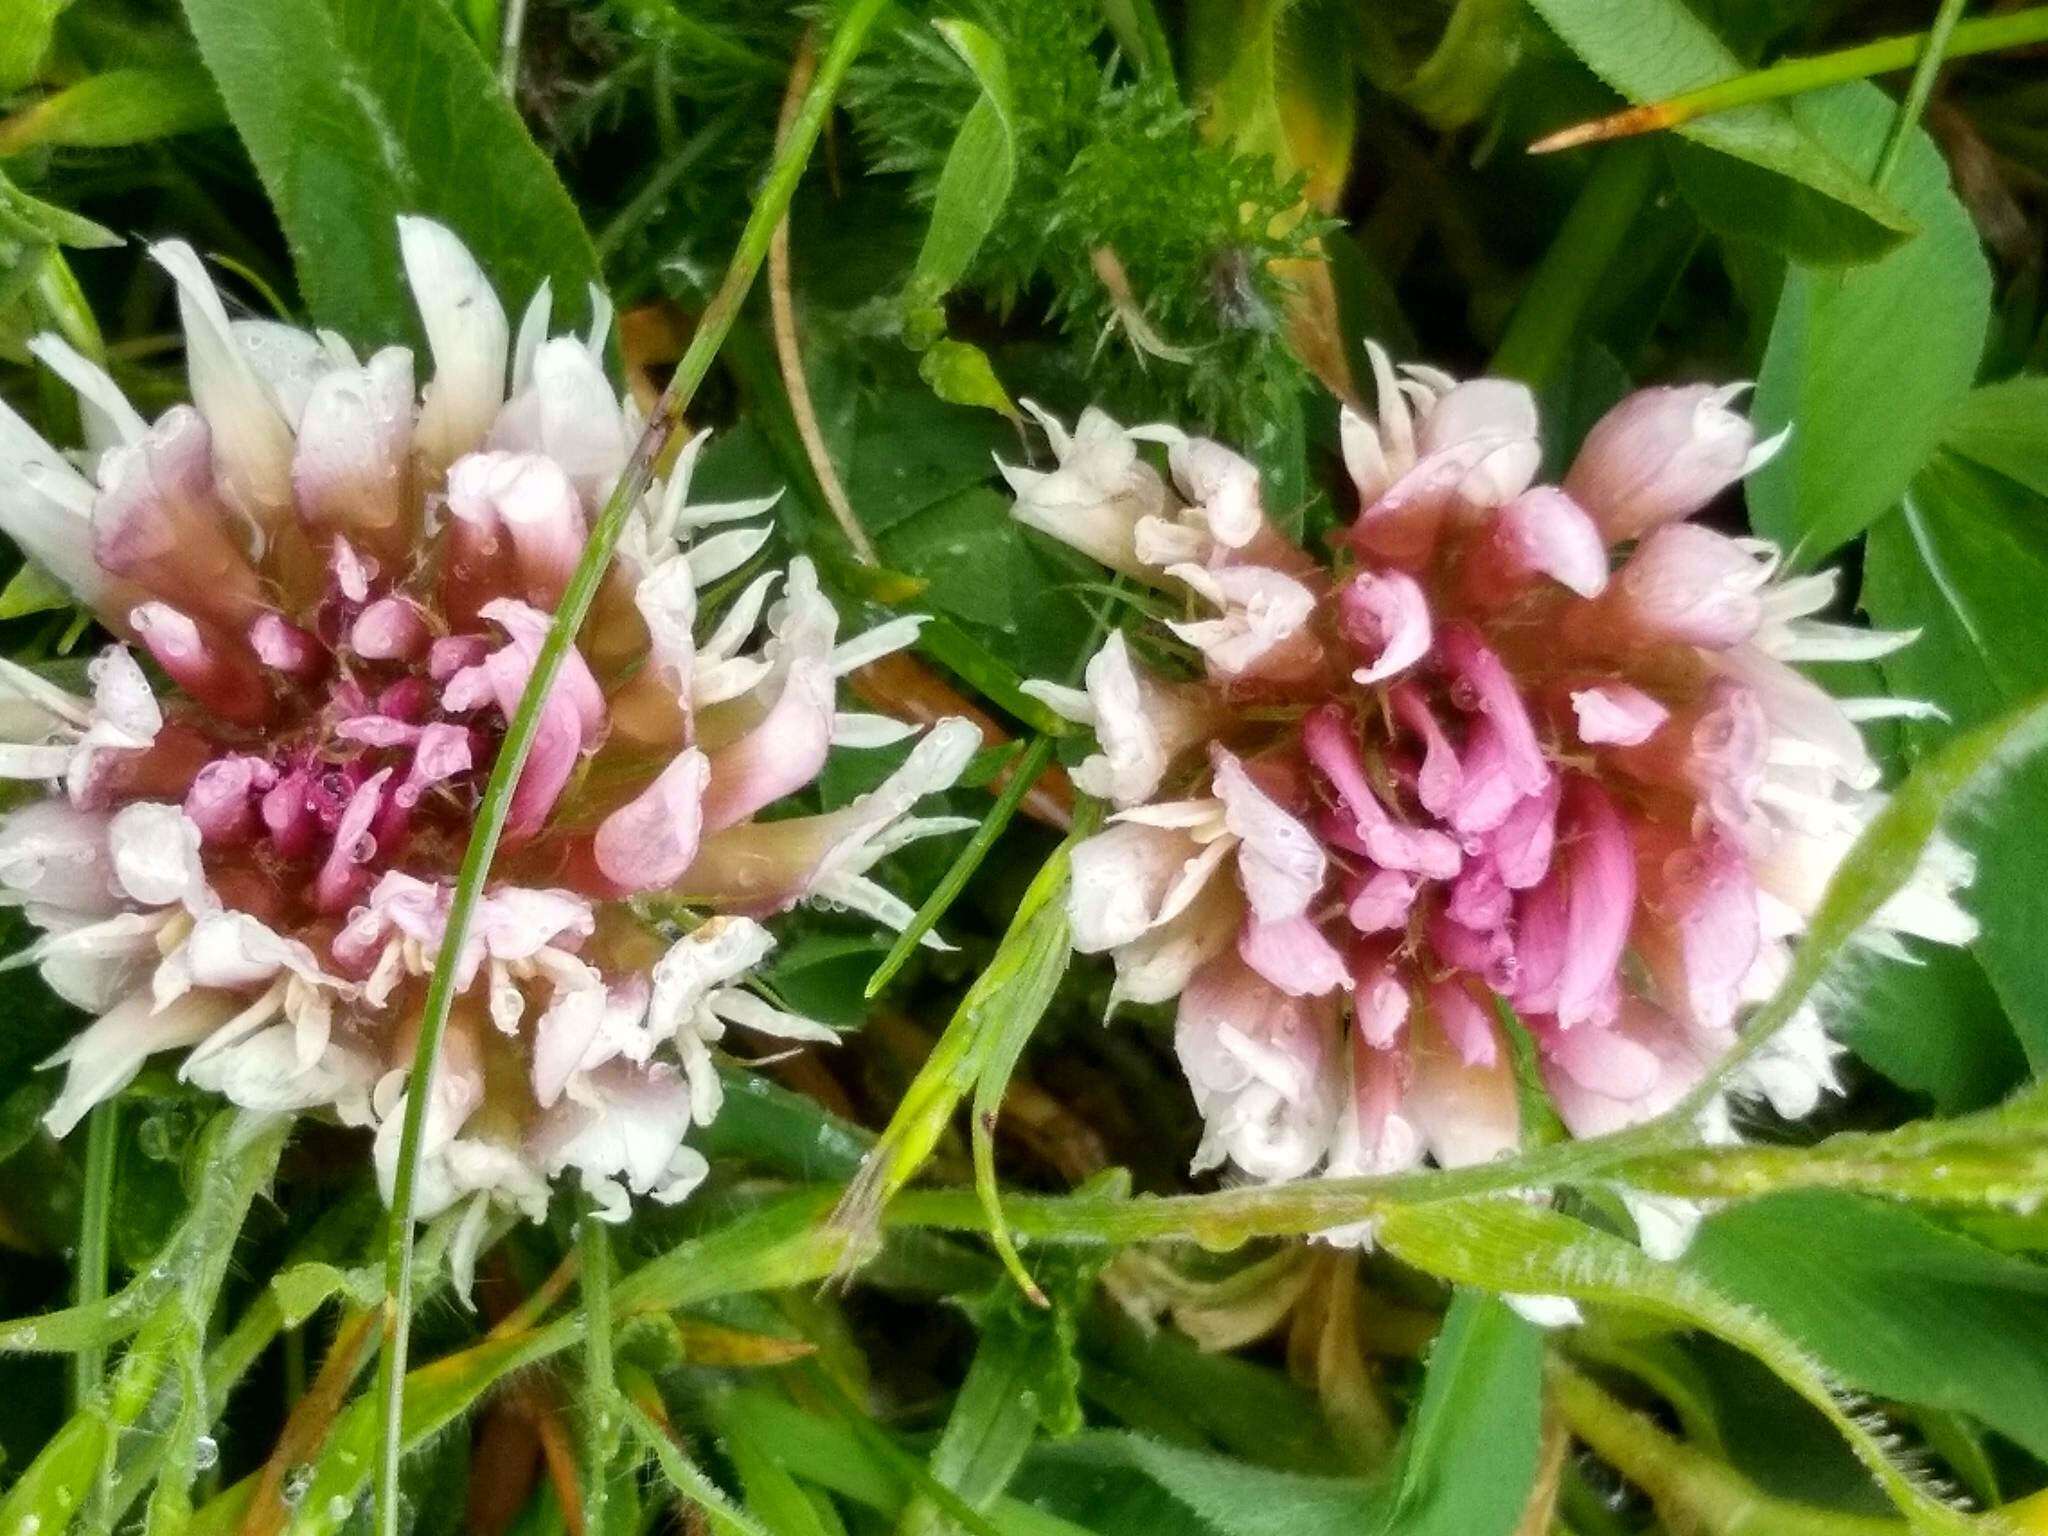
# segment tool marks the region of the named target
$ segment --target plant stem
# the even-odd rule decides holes
[[[1935,21],[1926,36],[1926,45],[1918,60],[1872,180],[1874,190],[1882,192],[1896,169],[1913,130],[1923,114],[1942,64],[1951,48],[1965,0],[1942,0]]]
[[[703,1513],[710,1528],[726,1536],[772,1536],[768,1531],[744,1511],[735,1507],[711,1480],[684,1455],[668,1431],[637,1403],[628,1401],[622,1406],[626,1422],[654,1455],[668,1481],[677,1492]],[[592,1530],[587,1536],[600,1536]]]
[[[1820,1509],[1767,1495],[1723,1464],[1664,1433],[1648,1419],[1616,1401],[1586,1377],[1553,1358],[1548,1373],[1554,1402],[1574,1435],[1652,1498],[1671,1527],[1698,1531],[1704,1536],[1906,1536],[1908,1524],[1896,1519]]]
[[[1547,153],[1596,142],[1667,130],[1706,115],[1908,68],[1928,58],[1960,58],[2048,41],[2048,5],[1959,23],[1951,19],[1946,47],[1935,45],[1941,21],[1929,32],[1894,37],[1820,55],[1784,60],[1767,68],[1739,75],[1654,103],[1643,104],[1553,133],[1530,145],[1530,153]]]
[[[78,1305],[85,1306],[104,1300],[108,1293],[111,1206],[117,1167],[119,1120],[118,1099],[110,1099],[89,1112],[76,1277]],[[107,1355],[104,1346],[94,1342],[73,1356],[73,1410],[83,1408],[101,1383]]]
[[[381,1427],[376,1530],[383,1536],[397,1536],[405,1369],[412,1310],[412,1239],[421,1137],[439,1055],[454,998],[458,963],[507,818],[513,789],[536,736],[542,706],[596,595],[630,511],[638,504],[745,299],[845,75],[882,6],[883,0],[853,0],[838,25],[815,78],[764,183],[724,278],[705,311],[624,472],[590,532],[493,765],[463,860],[423,1007],[420,1031],[408,1082],[387,1239],[383,1340],[380,1370]]]
[[[788,212],[775,226],[768,257],[768,284],[772,339],[791,414],[803,451],[828,507],[859,563],[868,566],[879,565],[877,553],[860,521],[834,465],[818,421],[803,360],[794,307]],[[807,28],[801,39],[787,85],[778,124],[777,145],[785,141],[795,110],[815,71],[815,32]]]
[[[592,1204],[579,1221],[580,1285],[584,1327],[583,1411],[585,1422],[585,1452],[583,1508],[585,1536],[604,1536],[608,1470],[616,1447],[617,1393],[612,1347],[611,1260],[608,1229]]]
[[[1491,364],[1492,373],[1517,378],[1539,390],[1555,375],[1593,300],[1656,182],[1658,160],[1646,147],[1630,145],[1610,150],[1593,169],[1563,224],[1520,297]]]

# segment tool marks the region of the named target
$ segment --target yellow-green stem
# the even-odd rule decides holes
[[[1933,49],[1933,32],[1906,34],[1824,54],[1783,60],[1777,64],[1552,133],[1529,146],[1532,153],[1548,153],[1602,141],[1667,130],[1708,115],[1908,68],[1928,57],[1956,58],[2001,51],[2048,41],[2048,5],[1954,24],[1945,48]]]

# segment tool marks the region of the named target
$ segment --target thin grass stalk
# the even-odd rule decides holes
[[[1872,179],[1873,189],[1882,192],[1900,162],[1912,132],[1923,115],[1941,67],[1950,52],[1965,0],[1941,0],[1941,6],[1927,35],[1925,47],[1919,58]]]
[[[118,1098],[97,1105],[89,1115],[77,1255],[76,1300],[81,1307],[98,1303],[108,1296],[111,1213],[117,1162],[120,1108]],[[72,1406],[75,1411],[87,1405],[105,1373],[106,1358],[105,1346],[94,1342],[78,1352],[72,1362]]]
[[[725,277],[706,309],[624,472],[591,531],[541,648],[488,780],[451,902],[442,944],[429,982],[408,1090],[395,1176],[386,1253],[386,1297],[380,1374],[381,1422],[375,1529],[383,1536],[398,1536],[404,1381],[412,1310],[412,1241],[420,1144],[431,1087],[454,996],[457,965],[509,811],[511,794],[537,732],[541,707],[597,593],[628,515],[644,493],[745,299],[845,75],[882,7],[883,0],[853,0],[843,17],[751,213]]]

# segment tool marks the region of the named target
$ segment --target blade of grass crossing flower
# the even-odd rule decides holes
[[[870,1000],[877,996],[915,951],[921,941],[949,909],[1047,767],[1054,747],[1051,737],[1036,737],[1011,767],[1010,776],[993,807],[866,983],[863,995]]]
[[[379,1389],[383,1425],[376,1527],[381,1536],[396,1536],[406,1356],[411,1317],[411,1244],[420,1144],[433,1077],[454,996],[457,965],[507,817],[513,789],[536,736],[543,704],[602,581],[628,514],[641,496],[736,317],[823,126],[834,97],[882,6],[882,0],[855,0],[843,12],[813,82],[762,187],[724,278],[702,317],[625,470],[592,529],[543,643],[488,780],[448,914],[446,929],[424,1002],[419,1039],[411,1069],[396,1172],[386,1262],[386,1298]]]
[[[118,1097],[94,1107],[89,1116],[76,1265],[76,1295],[79,1308],[92,1308],[107,1298],[110,1224],[116,1171],[120,1114]],[[73,1361],[73,1410],[84,1405],[105,1373],[105,1345],[95,1342],[84,1346]]]
[[[1565,1215],[1513,1199],[1457,1202],[1392,1211],[1378,1229],[1379,1242],[1390,1252],[1421,1269],[1454,1282],[1510,1294],[1555,1295],[1644,1314],[1704,1330],[1755,1357],[1825,1417],[1916,1531],[1961,1533],[1973,1529],[1972,1522],[1931,1495],[1889,1456],[1876,1431],[1843,1402],[1823,1369],[1766,1318],[1727,1300],[1680,1266],[1651,1260],[1628,1242]]]
[[[1764,101],[1776,100],[1910,67],[1930,53],[1931,31],[1894,37],[1823,54],[1792,59],[1558,131],[1529,145],[1531,153],[1547,153],[1612,139],[1667,130],[1700,117]],[[2048,40],[2048,5],[1956,23],[1941,54],[1951,59],[2005,50]]]
[[[1074,831],[1040,869],[996,951],[969,990],[900,1101],[894,1114],[833,1213],[832,1226],[848,1238],[847,1263],[857,1263],[876,1231],[881,1211],[927,1161],[963,1098],[977,1088],[992,1065],[999,1065],[1004,1083],[1027,1037],[1049,1004],[1072,948],[1064,911],[1071,848],[1089,831],[1100,806],[1084,799]]]

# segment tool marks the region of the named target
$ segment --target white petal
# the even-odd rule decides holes
[[[86,358],[57,335],[45,333],[30,340],[28,350],[77,392],[89,447],[98,453],[117,444],[139,442],[146,433],[146,424],[105,370]]]
[[[425,389],[416,437],[422,451],[434,466],[443,467],[482,444],[504,400],[509,329],[503,307],[473,257],[454,233],[429,219],[407,216],[398,220],[402,257],[435,363],[435,376]]]
[[[900,617],[886,622],[838,645],[831,656],[834,675],[841,676],[912,645],[930,616],[919,614]]]
[[[266,529],[290,513],[293,435],[279,404],[247,362],[218,293],[197,254],[183,241],[166,241],[150,247],[150,255],[171,275],[177,286],[193,400],[210,431],[216,473],[223,491],[241,512]]]
[[[690,545],[684,555],[697,586],[701,589],[739,569],[765,545],[773,532],[772,526],[729,530]]]
[[[82,1031],[42,1065],[67,1064],[65,1084],[43,1120],[53,1135],[66,1136],[92,1107],[115,1094],[135,1077],[145,1059],[158,1051],[195,1045],[236,1011],[236,1001],[218,993],[193,993],[165,1011],[155,1012],[148,992],[137,992]]]
[[[715,1013],[732,1023],[780,1038],[835,1045],[839,1038],[838,1033],[827,1025],[777,1008],[752,993],[739,988],[722,988],[711,996],[710,1005]]]
[[[856,749],[870,749],[896,744],[916,734],[919,729],[916,725],[879,714],[840,711],[834,715],[831,736],[832,745]]]
[[[201,832],[179,806],[139,801],[122,808],[109,823],[108,841],[117,880],[130,897],[146,905],[159,906],[180,903],[194,908],[211,903],[199,854]]]

